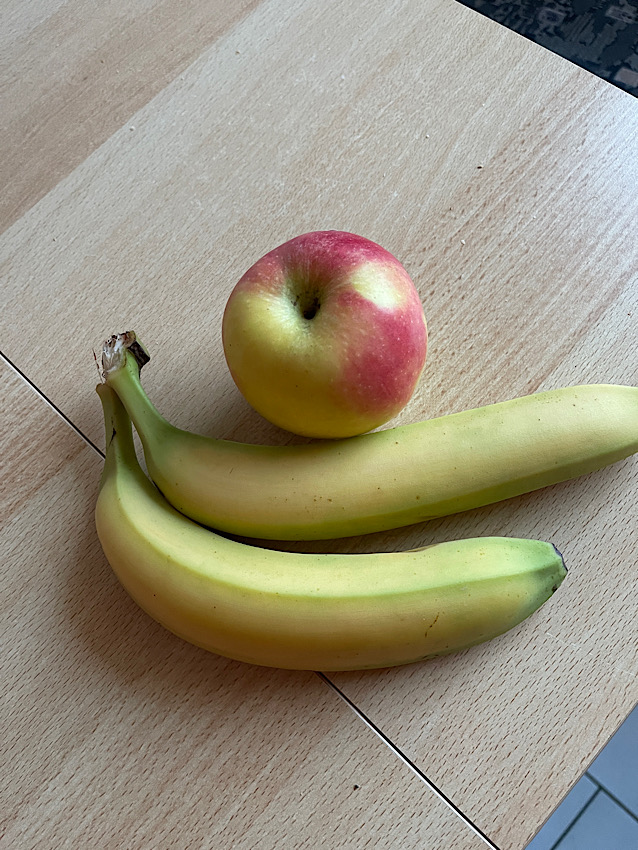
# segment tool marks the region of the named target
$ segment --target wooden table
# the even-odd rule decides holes
[[[402,260],[422,294],[430,331],[428,364],[418,391],[394,425],[576,382],[637,383],[638,269],[638,104],[634,98],[451,0],[338,2],[109,0],[104,3],[8,0],[2,14],[1,274],[2,526],[2,848],[216,848],[431,848],[523,848],[638,700],[636,618],[638,467],[635,457],[598,473],[492,507],[399,531],[322,544],[316,548],[349,551],[402,548],[450,538],[492,533],[552,539],[563,552],[571,572],[558,594],[532,618],[497,640],[455,656],[397,669],[325,676],[257,668],[220,658],[181,642],[144,615],[120,588],[101,552],[92,521],[104,443],[92,350],[109,334],[134,328],[152,352],[144,384],[169,420],[205,434],[254,442],[285,442],[291,437],[264,422],[243,402],[224,365],[219,327],[223,305],[237,279],[260,255],[296,234],[316,229],[345,229],[376,240]]]

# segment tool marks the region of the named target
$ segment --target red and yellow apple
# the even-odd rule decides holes
[[[424,368],[427,345],[427,331],[423,308],[415,285],[402,265],[390,252],[366,238],[341,231],[317,231],[298,236],[267,253],[242,276],[229,297],[223,317],[222,332],[224,352],[233,380],[249,404],[270,422],[299,435],[336,439],[363,433],[389,421],[403,409],[412,396]]]

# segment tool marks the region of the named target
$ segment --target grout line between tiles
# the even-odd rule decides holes
[[[582,816],[592,803],[598,796],[601,792],[601,788],[599,786],[589,799],[580,810],[572,819],[560,834],[551,846],[550,850],[555,850],[568,833]]]
[[[482,839],[491,850],[501,850],[498,846],[467,817],[400,749],[381,730],[373,721],[368,718],[360,708],[351,700],[322,672],[315,671],[317,676],[325,682],[350,708],[414,774],[426,784],[432,792],[454,812],[472,831]]]
[[[598,787],[596,788],[606,794],[615,804],[626,812],[633,819],[638,822],[638,815],[633,811],[620,799],[602,783],[587,771],[586,776]]]
[[[62,411],[62,410],[53,403],[31,379],[23,372],[0,350],[0,359],[13,371],[26,382],[47,405],[52,409],[87,443],[104,459],[104,454]]]

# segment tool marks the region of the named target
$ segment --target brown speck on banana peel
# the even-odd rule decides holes
[[[95,349],[92,350],[92,351],[96,368],[98,372],[99,379],[101,383],[105,383],[105,379],[104,375],[100,369],[100,365],[98,361],[97,355],[95,351]]]

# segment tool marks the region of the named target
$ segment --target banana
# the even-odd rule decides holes
[[[140,436],[150,476],[175,508],[198,522],[222,531],[253,538],[292,540],[336,538],[390,529],[483,506],[588,473],[638,452],[638,388],[608,385],[585,385],[549,391],[438,418],[341,440],[328,440],[293,446],[256,446],[203,437],[171,426],[158,412],[143,391],[138,370],[149,358],[133,332],[113,336],[103,345],[103,378],[119,394]]]
[[[223,537],[183,516],[168,503],[142,472],[133,445],[131,422],[116,394],[105,383],[96,387],[104,409],[107,449],[95,513],[97,532],[105,554],[119,580],[137,604],[162,625],[189,642],[226,657],[259,665],[302,670],[347,670],[394,666],[456,651],[490,639],[514,627],[538,609],[560,585],[567,573],[561,555],[550,543],[523,539],[491,538],[459,540],[404,552],[365,554],[303,554],[258,548]]]

